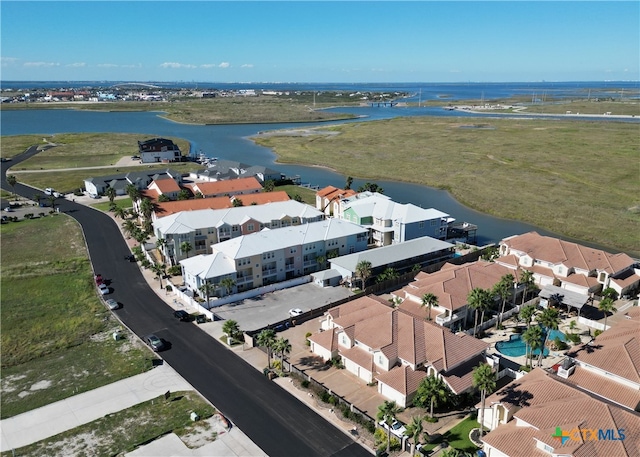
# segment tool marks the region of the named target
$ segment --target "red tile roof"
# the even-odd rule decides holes
[[[157,217],[164,217],[182,211],[190,211],[204,209],[223,209],[233,207],[233,199],[227,196],[217,197],[203,198],[166,202],[157,204],[156,213]],[[273,192],[263,192],[236,196],[242,201],[244,206],[248,206],[254,203],[259,204],[265,204],[273,202],[287,201],[291,200],[285,191],[275,191]]]
[[[202,182],[193,184],[194,193],[199,192],[206,196],[212,195],[217,196],[229,195],[248,192],[259,192],[263,187],[255,177],[249,177],[247,178],[242,178],[229,180],[210,182]]]

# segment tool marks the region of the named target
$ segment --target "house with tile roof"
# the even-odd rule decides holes
[[[446,239],[448,224],[450,220],[449,215],[433,208],[425,209],[412,204],[402,204],[394,202],[388,197],[378,193],[374,193],[367,196],[359,196],[359,198],[347,198],[341,200],[342,210],[337,217],[369,228],[371,235],[371,244],[378,246],[384,246],[400,243],[421,237],[426,236],[442,240]]]
[[[338,255],[366,249],[366,229],[340,220],[330,219],[270,229],[265,228],[257,232],[231,238],[211,246],[212,254],[183,259],[179,262],[182,268],[185,285],[196,293],[203,283],[217,284],[225,277],[232,277],[235,283],[234,291],[240,292],[310,274],[320,269],[319,257],[325,256],[328,249],[338,248]],[[309,207],[314,213],[320,213],[313,208]]]
[[[188,242],[192,248],[191,254],[209,254],[212,245],[240,236],[258,232],[265,229],[271,229],[298,225],[321,221],[325,216],[310,206],[294,200],[220,209],[204,209],[174,213],[164,217],[158,217],[153,222],[153,229],[157,239],[165,240],[161,249],[165,258],[169,258],[173,265],[187,257],[187,253],[182,251],[181,246],[183,242]],[[209,199],[198,199],[192,201],[205,200]]]
[[[204,198],[243,195],[262,192],[262,186],[255,177],[248,177],[238,179],[210,182],[199,182],[189,185],[194,195],[201,194]]]
[[[161,194],[172,200],[175,200],[182,189],[178,183],[173,180],[167,179],[161,179],[159,180],[155,180],[150,183],[145,193],[146,196],[150,196],[153,195],[152,199],[156,200]]]
[[[347,371],[367,383],[377,381],[378,393],[404,407],[410,405],[422,380],[429,375],[440,376],[454,393],[459,394],[472,390],[472,372],[474,367],[485,360],[485,354],[488,344],[463,333],[455,334],[447,329],[393,308],[386,302],[376,296],[365,296],[326,311],[321,323],[321,331],[309,337],[312,352],[326,360],[339,357]]]
[[[486,398],[485,407],[485,426],[492,430],[482,438],[484,452],[487,457],[552,456],[590,457],[637,456],[640,448],[640,415],[604,399],[596,397],[555,375],[536,367],[528,374],[504,387]]]
[[[413,281],[400,290],[391,293],[392,297],[401,301],[399,308],[417,318],[425,318],[428,310],[421,306],[423,296],[428,293],[434,294],[438,299],[438,305],[432,307],[430,317],[433,323],[455,329],[461,329],[466,328],[468,323],[473,321],[473,315],[468,306],[468,295],[475,288],[490,289],[501,280],[504,275],[510,274],[518,278],[519,272],[494,262],[477,261],[460,265],[446,264],[438,271],[431,273],[419,272]]]
[[[185,200],[165,202],[157,202],[152,217],[153,220],[183,211],[191,211],[205,209],[222,209],[235,207],[237,205],[236,200],[239,200],[243,204],[239,206],[251,206],[260,205],[277,202],[283,202],[291,200],[286,191],[276,191],[272,192],[264,192],[249,194],[242,196],[229,196],[206,198],[201,198]]]
[[[625,253],[612,254],[605,251],[558,239],[541,235],[536,232],[529,232],[503,239],[499,245],[499,257],[496,262],[512,268],[522,268],[532,272],[535,280],[541,287],[549,284],[586,295],[592,294],[609,287],[613,288],[620,296],[640,287],[640,265]]]
[[[324,212],[327,216],[336,215],[337,218],[340,213],[339,209],[341,200],[355,195],[358,193],[351,189],[340,189],[333,186],[328,186],[322,189],[321,189],[316,192],[316,209]]]

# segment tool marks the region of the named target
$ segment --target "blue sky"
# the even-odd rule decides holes
[[[442,82],[565,81],[640,80],[640,2],[514,1],[503,2],[423,1],[395,2],[373,1],[272,2],[218,1],[175,2],[171,1],[106,1],[37,2],[1,0],[1,80],[120,80],[143,81],[266,82]]]

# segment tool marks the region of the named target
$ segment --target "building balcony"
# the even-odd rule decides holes
[[[268,268],[266,269],[262,269],[262,273],[264,277],[265,276],[273,275],[277,274],[277,269],[275,268]]]
[[[454,322],[459,320],[464,316],[457,314],[450,315],[446,312],[436,316],[436,323],[439,325],[443,325]]]
[[[251,275],[246,275],[248,276],[238,277],[237,276],[236,283],[237,284],[242,284],[244,283],[253,281],[253,276]]]
[[[285,267],[285,271],[293,271],[295,268],[295,264],[286,264]]]

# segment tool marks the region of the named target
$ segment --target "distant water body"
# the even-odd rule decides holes
[[[201,151],[211,157],[216,157],[272,167],[288,175],[300,175],[303,181],[321,187],[328,185],[343,187],[347,178],[326,168],[279,164],[273,151],[258,145],[247,138],[262,131],[317,125],[312,123],[306,124],[193,125],[176,123],[160,117],[155,112],[106,112],[63,110],[20,110],[16,111],[0,111],[1,135],[45,134],[92,132],[116,132],[187,138],[194,153]],[[558,94],[580,94],[598,87],[603,90],[607,87],[604,83],[575,83],[438,84],[220,84],[208,83],[210,87],[222,89],[261,88],[272,90],[295,90],[385,91],[416,92],[426,101],[427,96],[438,98],[438,94],[445,94],[452,100],[476,97],[484,91],[485,99],[500,94],[512,95],[555,88]],[[544,235],[554,235],[530,224],[502,219],[477,212],[460,204],[447,192],[419,185],[392,181],[376,180],[391,198],[402,203],[412,203],[425,208],[436,208],[449,214],[460,221],[466,221],[479,225],[478,244],[495,243],[506,237],[535,230]],[[471,113],[452,112],[436,108],[422,110],[362,107],[352,109],[369,120],[399,116],[431,115],[442,116],[478,116]],[[117,82],[34,83],[12,82],[15,88],[37,88],[49,83],[51,88],[92,87],[113,85]],[[638,88],[638,83],[607,83],[613,92],[622,88],[628,93]],[[356,188],[365,182],[356,179],[352,185]],[[173,87],[187,87],[186,83],[176,83]],[[206,88],[204,83],[197,83],[198,88]]]

